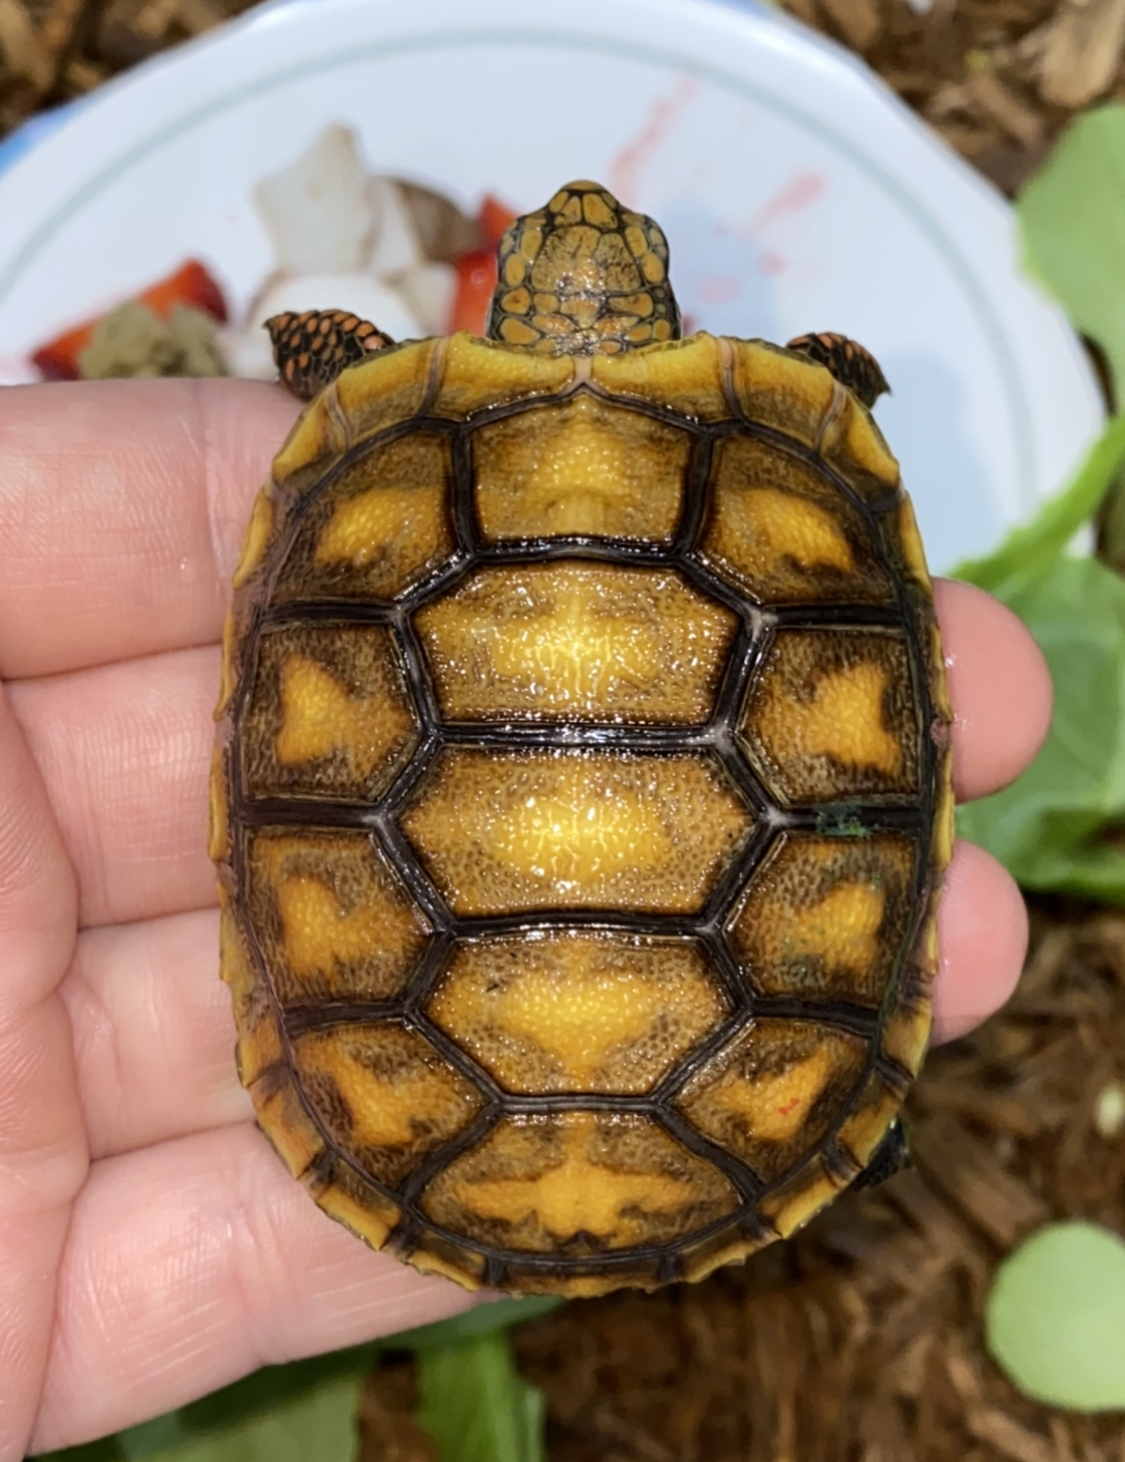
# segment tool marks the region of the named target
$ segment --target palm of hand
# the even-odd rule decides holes
[[[252,498],[296,408],[276,389],[219,382],[11,389],[0,397],[0,673],[6,681],[0,731],[0,1257],[0,1462],[108,1432],[184,1402],[255,1367],[432,1321],[471,1303],[467,1294],[368,1251],[316,1210],[262,1141],[233,1069],[230,1000],[218,980],[214,875],[205,853],[206,789],[224,599]],[[1029,760],[1045,728],[1050,696],[1040,660],[1018,623],[977,591],[946,585],[938,596],[954,697],[958,792],[971,797],[1001,786]],[[1018,972],[1026,933],[1021,904],[1007,876],[981,852],[959,848],[941,911],[942,967],[935,1005],[940,1036],[969,1029],[1004,1001]]]

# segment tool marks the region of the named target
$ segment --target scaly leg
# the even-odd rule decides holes
[[[310,400],[348,368],[360,362],[369,354],[394,343],[372,324],[343,310],[310,311],[297,314],[286,312],[272,317],[264,323],[269,332],[281,380],[298,399]]]
[[[830,331],[796,337],[788,342],[787,348],[804,354],[817,363],[825,366],[840,383],[848,387],[865,406],[871,408],[881,393],[889,393],[890,388],[876,359],[866,348],[845,336]]]

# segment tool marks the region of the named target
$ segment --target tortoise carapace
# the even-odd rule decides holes
[[[937,893],[952,839],[947,702],[930,579],[899,470],[867,408],[884,381],[873,357],[841,336],[804,336],[799,348],[682,332],[661,229],[593,183],[575,182],[503,237],[488,334],[394,343],[339,311],[280,322],[282,377],[316,394],[279,452],[248,528],[226,636],[210,844],[220,871],[223,975],[234,994],[240,1071],[268,1139],[322,1208],[372,1245],[467,1286],[584,1295],[700,1277],[795,1229],[866,1170],[893,1126],[928,1039]]]

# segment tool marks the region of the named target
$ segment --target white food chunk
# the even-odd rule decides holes
[[[272,241],[276,268],[289,274],[348,273],[363,269],[376,234],[375,200],[368,193],[370,178],[359,152],[354,132],[336,124],[325,129],[296,162],[264,179],[254,190],[254,200]]]
[[[434,261],[421,264],[401,275],[397,281],[397,288],[404,302],[418,320],[425,334],[444,334],[448,328],[457,289],[457,272],[451,265]]]
[[[367,201],[374,224],[371,236],[371,246],[364,263],[371,272],[385,278],[393,278],[423,262],[425,257],[411,208],[395,180],[382,176],[373,176],[368,180]]]

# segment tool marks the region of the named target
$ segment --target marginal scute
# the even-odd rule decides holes
[[[383,1247],[402,1219],[402,1209],[372,1183],[364,1180],[345,1162],[335,1159],[331,1180],[327,1181],[314,1177],[315,1169],[309,1169],[306,1185],[318,1206],[377,1251]]]
[[[212,753],[209,787],[208,854],[213,862],[222,863],[230,857],[231,846],[228,811],[229,785],[226,763],[226,748],[216,741]]]
[[[866,1039],[817,1023],[764,1017],[751,1023],[690,1077],[676,1103],[683,1115],[712,1141],[736,1155],[764,1180],[779,1178],[814,1149],[846,1109],[868,1056]]]
[[[701,725],[709,719],[737,625],[735,615],[686,582],[678,570],[633,569],[593,561],[568,561],[489,567],[470,575],[455,591],[420,610],[415,617],[445,717],[453,721],[505,722],[509,720]]]
[[[572,1276],[564,1273],[557,1267],[519,1270],[516,1266],[520,1293],[533,1294],[560,1294],[570,1298],[590,1299],[598,1298],[618,1290],[627,1285],[633,1285],[650,1291],[657,1287],[656,1264],[652,1259],[639,1263],[633,1271],[623,1273],[616,1268],[600,1274],[578,1272]]]
[[[333,387],[340,415],[349,425],[349,445],[364,441],[419,414],[432,393],[443,345],[441,341],[432,339],[387,347],[373,353],[369,359],[343,373]]]
[[[237,685],[245,645],[242,638],[246,627],[240,623],[233,608],[226,615],[222,634],[220,680],[219,691],[213,715],[216,722],[222,723],[228,714]]]
[[[903,570],[928,599],[932,600],[933,586],[926,562],[912,501],[904,491],[897,506],[895,531],[888,535],[892,540],[895,556],[899,561]]]
[[[921,1066],[930,1036],[932,1021],[932,1013],[929,1005],[913,1008],[901,1004],[889,1013],[884,1026],[881,1044],[882,1052],[912,1075],[916,1075]]]
[[[327,393],[322,393],[304,408],[273,460],[270,479],[264,490],[279,506],[278,527],[282,524],[293,504],[298,503],[311,491],[315,490],[325,475],[338,461],[350,443],[337,411],[330,407]]]
[[[866,1167],[901,1106],[901,1096],[890,1087],[876,1070],[869,1076],[863,1089],[855,1101],[850,1112],[838,1129],[835,1138],[837,1145],[853,1158],[859,1169]]]
[[[950,747],[944,747],[938,752],[935,773],[935,788],[936,792],[933,830],[931,842],[931,856],[933,867],[939,871],[937,877],[942,877],[941,870],[947,868],[953,856],[956,830],[955,819],[955,804],[952,780],[952,755]]]
[[[232,585],[235,590],[241,588],[260,567],[269,546],[274,527],[275,505],[267,493],[263,491],[257,495],[245,536],[239,560],[233,576]]]
[[[449,1241],[431,1231],[426,1231],[411,1250],[409,1255],[410,1263],[422,1273],[438,1275],[451,1280],[472,1292],[484,1287],[485,1261],[481,1253]]]
[[[428,1185],[421,1204],[427,1216],[443,1228],[504,1250],[591,1256],[643,1245],[663,1244],[684,1238],[735,1211],[738,1199],[728,1180],[708,1162],[691,1153],[650,1117],[629,1113],[614,1114],[576,1110],[540,1115],[504,1117],[481,1143],[452,1162]]]
[[[324,1135],[307,1111],[301,1092],[292,1073],[285,1066],[275,1065],[248,1086],[260,1127],[292,1175],[299,1178],[306,1174],[326,1150]]]
[[[671,408],[687,417],[706,422],[725,421],[733,415],[724,386],[724,365],[719,340],[701,331],[687,340],[652,345],[613,356],[597,355],[592,358],[592,376],[595,383],[619,398],[635,397],[653,406]]]
[[[223,979],[230,987],[238,1037],[239,1075],[243,1086],[252,1087],[262,1076],[283,1061],[283,1048],[280,1030],[269,1000],[265,984],[253,969],[237,919],[227,896],[223,892],[220,896],[220,967]]]
[[[787,832],[755,873],[727,928],[732,951],[758,993],[776,996],[792,996],[810,1001],[841,1000],[878,1007],[904,953],[913,925],[914,898],[913,879],[919,848],[909,836],[892,833],[823,837]]]
[[[696,1042],[709,1033],[727,1013],[728,1003],[712,975],[701,945],[674,938],[657,939],[607,931],[557,932],[533,940],[521,935],[463,940],[427,1007],[430,1017],[509,1092],[522,1094],[584,1092],[626,1095],[648,1092]]]
[[[783,1237],[788,1237],[800,1228],[836,1197],[845,1185],[844,1179],[826,1164],[821,1156],[817,1155],[810,1160],[802,1170],[761,1199],[758,1205],[759,1214]]]
[[[432,408],[435,414],[459,420],[472,416],[475,412],[486,411],[543,396],[555,396],[572,384],[575,378],[575,364],[572,358],[513,352],[494,342],[484,340],[459,331],[447,341],[442,364],[440,389]]]
[[[898,462],[889,451],[869,411],[850,394],[846,392],[846,397],[840,409],[826,425],[818,448],[826,463],[843,477],[852,489],[866,501],[884,499],[895,493],[901,483]]]
[[[250,839],[246,858],[248,915],[267,957],[276,998],[284,1008],[308,1007],[329,1001],[389,1000],[401,993],[428,945],[429,926],[367,833],[334,829],[262,829]]]
[[[757,1225],[760,1232],[749,1234],[744,1231],[744,1225],[736,1223],[704,1238],[686,1248],[679,1257],[681,1274],[684,1280],[694,1283],[703,1280],[720,1267],[741,1262],[777,1237],[769,1225],[762,1223]]]
[[[489,543],[570,535],[631,539],[659,546],[670,543],[680,516],[691,439],[687,432],[583,391],[568,400],[479,426],[473,437],[475,504],[484,540]]]
[[[447,435],[421,433],[371,444],[330,480],[307,507],[274,589],[275,602],[328,599],[392,601],[439,569],[453,551],[454,541],[448,501],[452,479],[451,448]]]
[[[492,752],[456,748],[443,752],[401,816],[402,827],[456,914],[469,916],[537,909],[593,908],[680,914],[697,913],[750,832],[752,815],[711,757],[700,755],[637,756],[597,750]]]
[[[753,766],[783,804],[794,805],[884,794],[918,795],[921,758],[919,727],[911,680],[907,640],[898,632],[837,630],[826,627],[813,630],[783,629],[778,631],[759,674],[751,685],[737,731]]]
[[[935,722],[931,728],[931,737],[940,752],[947,751],[949,744],[949,731],[954,719],[946,678],[934,668],[929,675],[930,694]],[[928,664],[932,667],[944,667],[944,656],[940,629],[935,615],[931,615],[924,627]]]
[[[252,797],[296,795],[315,798],[365,799],[382,793],[402,768],[419,740],[419,723],[387,629],[383,626],[296,622],[261,634],[256,675],[243,717],[242,770],[245,788]]]
[[[828,371],[805,357],[761,341],[723,340],[724,349],[729,352],[729,379],[737,409],[746,420],[783,433],[813,451],[817,450],[824,424],[837,405],[838,388]]]
[[[698,550],[705,564],[760,602],[807,603],[887,603],[894,600],[893,588],[860,512],[821,471],[794,453],[767,442],[734,435],[717,443],[712,464],[710,508]]]
[[[370,1176],[391,1187],[400,1182],[425,1156],[466,1127],[485,1105],[482,1093],[446,1061],[421,1035],[389,1021],[351,1024],[303,1034],[293,1042],[293,1063],[307,1102],[337,1148],[349,1154]]]

